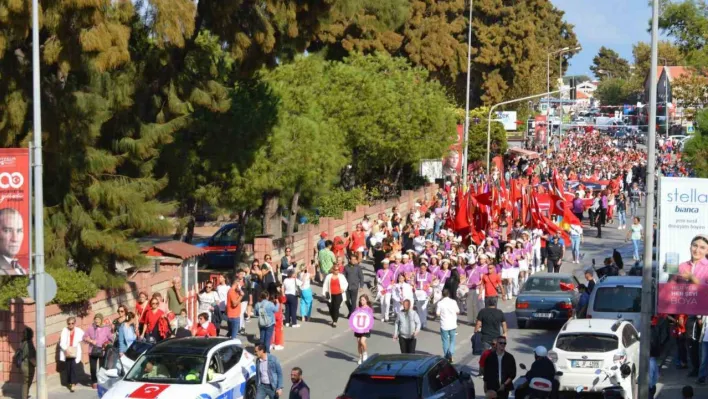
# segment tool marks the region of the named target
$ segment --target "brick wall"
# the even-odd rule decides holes
[[[123,289],[110,291],[100,291],[83,309],[63,310],[57,305],[46,305],[46,332],[47,376],[51,383],[57,383],[59,368],[59,356],[57,350],[61,331],[66,325],[66,319],[71,316],[76,317],[77,325],[85,331],[91,324],[96,313],[100,313],[106,318],[112,320],[117,318],[117,309],[119,305],[126,305],[129,310],[134,312],[136,300],[140,291],[144,291],[151,295],[155,292],[159,292],[166,298],[166,291],[171,285],[171,279],[179,274],[178,267],[162,266],[160,273],[140,272],[126,283]],[[36,331],[35,304],[31,299],[18,299],[12,301],[8,311],[0,311],[0,375],[4,384],[3,391],[14,388],[13,386],[21,381],[21,372],[11,364],[14,353],[19,348],[23,332],[26,326]],[[87,347],[83,347],[83,362],[88,363]],[[84,369],[88,372],[88,366]]]
[[[319,224],[305,224],[299,226],[299,231],[291,236],[280,239],[274,239],[267,237],[258,237],[254,239],[254,257],[262,261],[265,254],[271,254],[274,262],[279,262],[284,253],[286,247],[292,248],[292,255],[298,263],[305,263],[309,266],[313,256],[313,250],[319,241],[321,232],[327,232],[330,239],[345,232],[352,232],[357,224],[361,222],[364,216],[368,214],[371,220],[382,212],[390,213],[394,206],[398,206],[398,211],[402,216],[407,215],[417,201],[429,203],[433,198],[439,186],[432,184],[414,191],[410,190],[404,190],[399,198],[366,206],[357,206],[356,211],[345,211],[341,219],[325,217],[319,218]],[[315,273],[311,268],[310,272]]]

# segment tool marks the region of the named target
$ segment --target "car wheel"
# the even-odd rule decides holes
[[[521,329],[525,329],[527,325],[527,321],[525,320],[518,320],[517,323],[518,328]]]
[[[247,384],[245,395],[245,399],[256,399],[257,388],[256,387],[256,383],[255,379],[251,379]]]

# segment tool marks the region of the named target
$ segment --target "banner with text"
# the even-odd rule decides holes
[[[0,148],[0,276],[7,276],[26,275],[29,264],[29,242],[28,238],[30,219],[30,164],[29,149],[23,148]]]
[[[703,315],[708,314],[708,231],[708,179],[688,178],[662,177],[660,181],[659,205],[660,209],[658,232],[659,236],[658,271],[658,313]]]

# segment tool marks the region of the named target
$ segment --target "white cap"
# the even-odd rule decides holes
[[[543,346],[539,346],[535,348],[534,352],[536,356],[542,357],[546,357],[548,354],[547,348]]]
[[[389,264],[390,262],[390,260],[386,258],[382,260],[382,263],[385,264]]]

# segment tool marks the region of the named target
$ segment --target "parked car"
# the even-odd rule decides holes
[[[239,241],[241,229],[239,223],[230,223],[223,226],[211,237],[207,240],[195,245],[208,251],[203,257],[199,264],[215,268],[229,268],[234,266],[235,260],[235,256]]]
[[[518,295],[515,308],[518,327],[523,330],[531,322],[564,322],[571,318],[578,301],[579,295],[575,289],[579,284],[578,280],[570,273],[536,273],[528,278]]]
[[[576,391],[577,387],[582,386],[584,391],[599,392],[618,383],[625,392],[629,393],[628,397],[637,397],[632,395],[637,392],[637,375],[639,360],[639,335],[632,323],[624,320],[596,319],[574,319],[567,322],[556,337],[552,348],[548,353],[549,358],[555,363],[557,370],[563,373],[558,378],[561,391]],[[627,363],[631,370],[631,374],[626,378],[620,378],[615,381],[598,376],[597,370],[607,369]]]
[[[104,399],[115,399],[149,397],[154,399],[175,398],[213,398],[220,397],[238,399],[256,399],[256,374],[255,357],[244,350],[239,341],[224,337],[214,338],[191,337],[183,338],[169,339],[156,344],[140,356],[132,367],[121,378],[122,370],[110,369],[105,373],[108,379],[98,385],[98,397]],[[115,365],[120,368],[120,361]]]
[[[474,384],[469,373],[465,372],[459,372],[445,359],[439,356],[418,354],[377,354],[370,357],[352,373],[343,393],[337,399],[375,399],[398,398],[421,398],[430,399],[435,398],[458,399],[475,398]]]
[[[642,278],[637,276],[612,276],[606,278],[596,285],[590,297],[588,305],[587,316],[589,318],[621,320],[628,320],[638,329],[640,328],[641,310]]]

